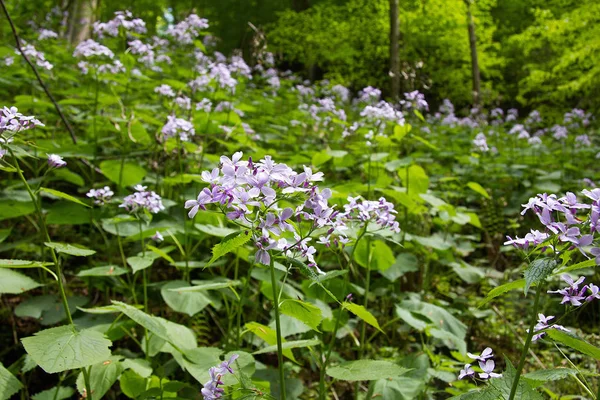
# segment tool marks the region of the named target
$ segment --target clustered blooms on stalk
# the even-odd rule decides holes
[[[555,243],[548,243],[547,247],[557,251],[556,246],[560,243],[566,243],[568,248],[578,248],[584,255],[588,256],[587,248],[593,243],[595,233],[600,232],[600,189],[586,190],[581,191],[588,198],[592,200],[592,204],[580,203],[574,193],[568,191],[565,196],[559,198],[554,194],[540,194],[529,199],[528,203],[522,205],[524,209],[520,215],[524,215],[529,211],[533,211],[545,228],[544,233],[537,230],[532,230],[523,238],[517,237],[513,240],[509,235],[505,244],[525,249],[547,242],[551,237],[556,239]],[[593,256],[600,252],[599,248],[593,248],[589,251]],[[582,213],[589,210],[589,214],[586,219]],[[590,233],[585,233],[586,229]]]
[[[189,141],[191,136],[195,136],[195,130],[192,123],[186,120],[181,118],[177,118],[170,114],[167,118],[167,123],[163,127],[161,131],[164,139],[166,140],[173,137],[178,137],[182,141]]]
[[[493,359],[493,351],[489,346],[482,351],[481,355],[475,355],[471,353],[467,353],[468,357],[474,360],[478,361],[479,366],[483,372],[479,373],[479,378],[485,380],[491,378],[497,378],[502,377],[502,374],[494,373],[493,371],[495,368],[495,363]],[[466,377],[473,378],[475,377],[475,372],[470,364],[466,364],[459,374],[458,379],[462,379]]]
[[[480,132],[481,133],[478,133],[473,141],[473,145],[480,151],[482,152],[486,152],[490,151],[490,149],[487,143],[487,139],[484,133]]]
[[[395,211],[393,205],[382,198],[378,201],[367,201],[357,202],[358,198],[350,198],[350,203],[344,206],[344,212],[337,211],[328,202],[332,195],[331,189],[321,189],[314,183],[323,180],[323,173],[315,173],[306,166],[303,172],[297,172],[286,165],[275,163],[268,155],[258,162],[242,160],[243,152],[236,152],[231,159],[222,155],[219,168],[202,172],[202,179],[210,185],[202,190],[196,199],[186,201],[185,208],[190,210],[188,216],[193,219],[200,209],[205,210],[208,204],[216,204],[228,218],[251,233],[254,244],[257,249],[255,257],[257,262],[267,265],[271,262],[270,249],[294,258],[306,258],[311,266],[321,273],[314,258],[317,251],[311,244],[313,232],[323,232],[317,243],[328,245],[332,243],[331,235],[339,236],[334,242],[345,244],[348,240],[344,233],[350,223],[358,222],[362,224],[373,222],[384,228],[399,232],[399,226],[395,219]],[[280,203],[293,203],[300,204],[294,208],[288,207],[282,208]]]
[[[108,58],[111,61],[114,57],[114,53],[107,47],[91,39],[87,39],[77,45],[72,56],[76,57],[82,57],[86,59],[95,59],[95,60]],[[81,61],[77,64],[83,74],[87,75],[91,67],[99,73],[107,73],[116,74],[125,72],[125,67],[120,60],[114,60],[116,61],[100,63],[85,61]]]
[[[92,189],[85,195],[88,197],[94,199],[94,203],[97,205],[103,205],[110,201],[114,195],[114,193],[108,185],[103,188],[97,189]]]
[[[0,111],[0,160],[7,154],[7,150],[4,147],[13,141],[13,137],[16,133],[33,128],[37,126],[46,126],[33,116],[26,116],[21,113],[19,113],[17,107],[8,107],[4,106]]]
[[[124,208],[131,213],[134,213],[146,211],[155,214],[165,209],[160,196],[153,191],[147,191],[147,186],[136,185],[134,188],[136,192],[125,197],[122,203],[119,207]]]
[[[209,26],[208,20],[200,17],[195,14],[191,14],[182,21],[167,30],[167,35],[173,38],[175,42],[182,44],[191,44],[199,35],[201,30],[206,30]]]
[[[223,393],[224,393],[224,389],[217,387],[224,384],[221,380],[222,377],[227,374],[234,374],[234,370],[232,369],[231,364],[240,356],[234,353],[228,361],[225,361],[218,365],[209,369],[210,380],[203,385],[201,392],[204,400],[213,400],[221,398]]]
[[[24,43],[21,46],[22,53],[26,56],[39,67],[44,69],[49,70],[53,69],[53,64],[46,60],[45,56],[43,52],[37,50],[33,45]],[[18,55],[21,54],[17,48],[14,52]]]
[[[93,31],[99,38],[103,38],[105,34],[114,37],[118,36],[120,27],[123,27],[126,32],[131,31],[135,33],[142,34],[147,32],[145,21],[139,18],[133,18],[133,15],[130,11],[126,10],[124,11],[119,11],[115,12],[115,17],[111,20],[105,23],[101,22],[95,22],[93,25]]]
[[[534,328],[534,332],[543,331],[532,336],[532,341],[536,341],[543,337],[546,333],[545,330],[550,328],[560,330],[566,332],[571,332],[567,329],[560,325],[549,322],[556,317],[554,316],[547,316],[547,317],[540,313],[538,316],[538,320]],[[529,329],[526,331],[529,332]]]
[[[414,109],[419,111],[424,110],[426,111],[429,110],[429,105],[425,99],[425,95],[417,90],[410,92],[404,94],[405,99],[400,101],[401,105],[408,109]]]

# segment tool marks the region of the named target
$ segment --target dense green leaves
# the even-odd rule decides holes
[[[0,363],[0,399],[5,400],[9,399],[12,395],[19,391],[22,387],[21,382],[8,370]]]
[[[553,329],[549,329],[547,332],[549,337],[558,342],[582,353],[592,357],[596,359],[596,360],[600,360],[600,348],[599,348],[576,336],[567,332],[564,332],[560,330]]]
[[[318,327],[322,319],[321,309],[309,303],[298,300],[289,299],[281,302],[279,309],[281,313],[295,318],[309,326],[319,332]]]
[[[50,242],[45,242],[45,246],[54,249],[57,253],[61,253],[73,256],[86,257],[92,255],[96,253],[96,251],[87,248],[81,245],[77,245],[64,243]]]
[[[146,174],[146,170],[140,166],[136,164],[128,162],[122,162],[119,160],[109,160],[100,163],[100,168],[102,172],[109,180],[118,185],[123,187],[136,185],[142,181]]]
[[[226,254],[234,251],[245,244],[251,239],[251,235],[247,232],[240,232],[240,233],[228,235],[222,241],[222,242],[214,246],[212,252],[212,256],[210,260],[206,266],[208,267],[218,259],[222,257]]]
[[[11,294],[17,294],[42,286],[32,279],[25,275],[21,273],[8,269],[4,268],[0,268],[0,293]]]

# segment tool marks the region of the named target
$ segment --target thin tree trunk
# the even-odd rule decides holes
[[[68,37],[71,44],[75,45],[91,37],[92,25],[94,21],[95,13],[98,4],[98,0],[78,0],[73,2],[69,17],[69,22]]]
[[[471,0],[464,0],[467,8],[467,15],[468,29],[470,48],[471,57],[472,73],[472,82],[473,100],[473,104],[476,106],[480,105],[480,71],[478,62],[478,58],[476,40],[475,26],[473,18],[470,7],[471,5]]]
[[[399,0],[389,0],[390,10],[390,66],[391,88],[391,97],[396,100],[399,98],[400,92],[400,69],[399,46],[399,38],[400,34],[399,29]]]

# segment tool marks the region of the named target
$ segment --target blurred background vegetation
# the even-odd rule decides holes
[[[600,98],[596,94],[600,88],[600,3],[596,0],[130,0],[124,1],[102,0],[41,0],[19,1],[13,0],[11,6],[14,16],[21,28],[50,27],[44,18],[51,9],[58,7],[70,13],[62,18],[62,35],[74,43],[87,37],[92,20],[110,20],[116,10],[128,9],[146,21],[151,32],[160,32],[192,12],[210,19],[213,35],[219,38],[217,49],[227,55],[239,49],[250,64],[256,46],[266,46],[277,55],[278,67],[291,70],[310,80],[325,79],[346,85],[355,91],[367,86],[380,87],[388,97],[417,89],[423,92],[434,107],[447,97],[464,110],[474,104],[532,109],[536,108],[548,114],[576,107],[595,112],[600,108]],[[10,43],[8,26],[0,28],[1,42]],[[398,25],[398,35],[390,34],[390,26]],[[400,80],[394,86],[394,75]]]

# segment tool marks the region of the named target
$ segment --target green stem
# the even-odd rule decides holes
[[[533,309],[532,309],[530,326],[529,327],[529,331],[522,351],[521,356],[519,363],[517,367],[516,374],[512,385],[510,394],[508,400],[514,400],[518,386],[521,374],[523,369],[534,332],[535,325],[537,321],[537,316],[540,296],[542,291],[542,282],[540,282],[536,288],[536,292]]]
[[[279,365],[280,385],[280,400],[286,400],[285,381],[285,377],[283,361],[282,339],[280,322],[278,294],[277,287],[277,281],[275,277],[275,272],[274,261],[271,256],[270,265],[270,270],[272,287],[273,295],[273,302],[275,314],[276,328],[277,343],[278,361]]]
[[[85,368],[82,368],[82,371],[84,378],[86,390],[86,394],[85,399],[88,400],[92,400],[92,393],[90,381],[90,375],[89,371]],[[91,366],[90,369],[91,371]]]
[[[366,310],[368,305],[368,300],[370,288],[370,251],[370,240],[367,240],[367,267],[365,287],[365,295],[363,305]],[[366,328],[367,323],[363,321],[361,329],[359,350],[358,359],[362,359],[364,352],[365,348]],[[356,382],[355,387],[355,398],[358,399],[360,382]]]
[[[37,213],[44,237],[47,242],[51,242],[51,241],[41,207],[36,196],[32,190],[24,176],[12,149],[8,148],[9,151],[14,161],[14,166],[30,197],[33,203]],[[63,282],[64,277],[62,271],[58,258],[53,248],[49,248],[52,258],[57,270],[58,282],[59,289],[65,312],[68,321],[70,325],[74,325],[70,312]]]

